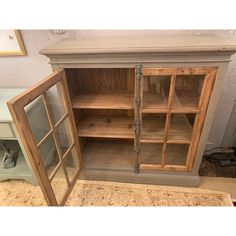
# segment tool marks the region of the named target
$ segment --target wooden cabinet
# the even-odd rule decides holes
[[[236,45],[234,41],[216,36],[179,36],[172,38],[162,36],[145,38],[122,38],[66,40],[56,43],[40,52],[49,57],[55,73],[9,102],[8,105],[28,154],[34,171],[38,177],[39,182],[49,205],[64,204],[77,179],[107,180],[125,182],[195,186],[199,184],[198,171],[217,103],[230,56],[236,51]],[[40,102],[45,110],[40,135],[34,133],[26,113],[26,107],[34,101]],[[65,182],[64,189],[56,189],[54,182],[58,175]],[[46,159],[48,146],[52,147],[53,156],[50,160]]]

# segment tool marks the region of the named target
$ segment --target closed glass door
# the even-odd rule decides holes
[[[188,68],[140,68],[140,79],[136,80],[136,88],[140,86],[139,95],[141,102],[139,113],[140,127],[139,146],[139,166],[141,170],[156,170],[179,171],[191,171],[193,166],[194,160],[200,137],[211,93],[214,83],[216,68],[209,68],[203,67],[199,68],[193,67]]]

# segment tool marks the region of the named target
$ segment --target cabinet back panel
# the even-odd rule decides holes
[[[99,116],[116,117],[125,117],[129,116],[133,117],[134,115],[134,114],[133,110],[129,110],[115,109],[82,109],[81,112],[82,116]]]
[[[125,91],[133,93],[134,89],[135,70],[131,68],[95,68],[91,69],[66,69],[66,73],[70,92],[72,98],[76,93],[84,94],[82,93],[89,93],[114,92]]]

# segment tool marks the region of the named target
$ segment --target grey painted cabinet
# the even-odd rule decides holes
[[[32,165],[49,205],[64,204],[77,178],[86,179],[142,183],[152,183],[192,186],[198,186],[200,179],[198,173],[200,164],[224,78],[231,55],[236,51],[236,42],[228,38],[223,38],[213,35],[203,36],[149,37],[82,39],[78,40],[66,39],[44,49],[39,52],[49,57],[54,73],[38,85],[22,94],[19,98],[9,102],[9,107],[25,145],[31,159]],[[45,108],[45,116],[48,120],[48,127],[37,142],[31,142],[25,133],[35,138],[23,107],[37,98],[41,98]],[[58,160],[50,161],[50,174],[44,161],[46,154],[41,149],[42,145],[50,137],[54,148],[53,154],[59,156]],[[58,199],[57,192],[53,187],[53,181],[60,171],[60,167],[65,175],[64,179],[67,184],[63,195]],[[58,90],[50,98],[47,91],[56,86]],[[16,115],[17,111],[27,119],[21,121]],[[61,123],[64,119],[68,121],[59,129]],[[68,156],[72,156],[71,162],[66,161]],[[54,122],[55,113],[59,118]],[[42,122],[45,129],[47,122]]]

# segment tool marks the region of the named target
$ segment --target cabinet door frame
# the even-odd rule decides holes
[[[162,159],[161,164],[140,164],[140,169],[147,170],[178,171],[184,172],[188,172],[192,171],[194,162],[204,123],[210,99],[214,85],[216,75],[218,68],[216,67],[201,66],[197,66],[171,67],[143,67],[139,65],[141,70],[140,73],[141,78],[138,86],[137,79],[135,85],[143,88],[144,76],[171,76],[170,91],[166,111],[162,111],[167,114],[165,126],[165,130],[164,137],[163,141],[158,142],[163,144]],[[204,75],[204,80],[202,88],[200,95],[197,111],[193,111],[196,115],[192,133],[191,143],[190,143],[187,156],[186,163],[185,165],[169,165],[165,164],[166,156],[167,135],[170,127],[170,118],[173,100],[176,78],[179,75]],[[141,112],[143,101],[143,89],[140,90],[141,104],[141,108],[139,112]],[[142,117],[141,119],[140,126],[142,131]],[[139,155],[139,159],[141,158]]]
[[[51,75],[25,91],[14,98],[7,103],[17,129],[21,140],[23,144],[31,165],[33,171],[35,175],[43,193],[45,198],[48,205],[53,206],[64,205],[66,202],[78,178],[80,172],[81,164],[81,155],[77,136],[76,131],[76,127],[74,119],[66,78],[65,71],[61,69],[56,71]],[[73,141],[71,151],[74,146],[76,155],[76,161],[78,166],[78,170],[75,175],[71,182],[68,182],[68,175],[66,171],[66,178],[68,186],[60,202],[57,201],[50,181],[42,161],[38,146],[35,140],[28,121],[24,108],[30,103],[40,96],[42,96],[47,113],[50,119],[49,110],[45,100],[45,92],[49,89],[55,85],[58,85],[60,89],[62,100],[64,104],[66,110],[66,114],[58,121],[57,125],[61,122],[68,118],[69,128],[71,137]],[[52,126],[50,131],[56,132],[52,130],[56,125]],[[62,160],[60,166],[65,167]],[[56,145],[57,147],[59,140],[57,140]]]

